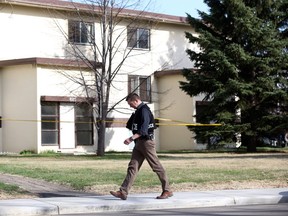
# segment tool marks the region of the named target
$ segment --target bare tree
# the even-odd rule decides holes
[[[146,43],[140,39],[145,36],[146,32],[142,32],[138,39],[133,38],[133,30],[140,26],[143,28],[155,24],[155,17],[149,16],[149,13],[145,12],[145,8],[150,4],[150,2],[145,6],[141,5],[141,0],[83,0],[81,5],[78,1],[69,0],[74,9],[64,15],[69,17],[69,22],[68,32],[58,24],[59,28],[68,41],[66,51],[66,55],[77,60],[81,65],[85,64],[89,69],[89,73],[82,71],[76,76],[65,72],[65,76],[80,86],[87,98],[95,98],[94,102],[88,101],[93,108],[95,117],[94,121],[97,132],[98,145],[97,151],[97,155],[102,156],[105,154],[105,135],[107,116],[121,101],[109,105],[110,94],[114,79],[123,66],[124,63],[131,55],[132,50],[140,43]],[[81,43],[89,44],[88,48],[81,46]],[[142,10],[135,10],[141,6]]]

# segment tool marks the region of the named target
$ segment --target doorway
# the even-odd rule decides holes
[[[70,103],[61,103],[60,106],[60,149],[74,149],[76,144],[75,143],[75,122],[74,105]]]

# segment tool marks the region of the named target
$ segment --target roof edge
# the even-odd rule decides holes
[[[0,60],[0,67],[12,66],[16,65],[31,64],[43,65],[52,66],[71,67],[90,68],[88,67],[92,64],[100,68],[101,64],[102,63],[84,62],[86,61],[71,59],[49,58],[33,57],[31,58],[12,59],[6,60]]]
[[[75,7],[84,12],[85,11],[91,11],[97,13],[97,8],[99,7],[95,7],[94,6],[92,10],[91,5],[82,3],[73,2],[58,0],[0,0],[0,3],[5,3],[11,5],[17,5],[21,6],[34,7],[61,10],[66,10],[68,11],[75,10]],[[140,16],[145,19],[152,19],[159,22],[175,24],[183,24],[188,25],[188,22],[186,21],[186,17],[170,15],[145,11],[136,10],[130,9],[124,9],[120,11],[122,12],[120,13],[123,17],[136,16]]]

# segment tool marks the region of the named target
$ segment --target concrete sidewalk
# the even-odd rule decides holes
[[[237,190],[206,191],[196,192],[175,192],[173,197],[165,200],[158,200],[154,198],[158,195],[158,193],[140,194],[133,194],[129,195],[127,200],[120,200],[110,195],[100,196],[65,197],[44,198],[28,199],[0,200],[0,216],[12,216],[51,215],[86,213],[92,213],[110,211],[146,210],[153,209],[184,208],[200,207],[223,206],[243,205],[264,204],[288,203],[288,188],[274,188],[272,189],[259,189]]]

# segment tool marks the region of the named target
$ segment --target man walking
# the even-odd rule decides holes
[[[141,99],[136,93],[132,93],[127,96],[126,100],[129,105],[136,110],[131,116],[127,123],[126,127],[132,131],[133,135],[130,137],[124,140],[124,144],[128,145],[132,142],[135,141],[135,146],[132,152],[131,160],[128,165],[127,174],[121,186],[119,191],[109,191],[112,195],[123,200],[126,200],[130,189],[145,158],[152,169],[158,176],[162,186],[162,195],[155,197],[158,199],[166,199],[174,195],[170,189],[170,188],[167,176],[165,170],[159,160],[156,151],[154,139],[154,132],[155,124],[153,115],[149,107],[141,101]]]

